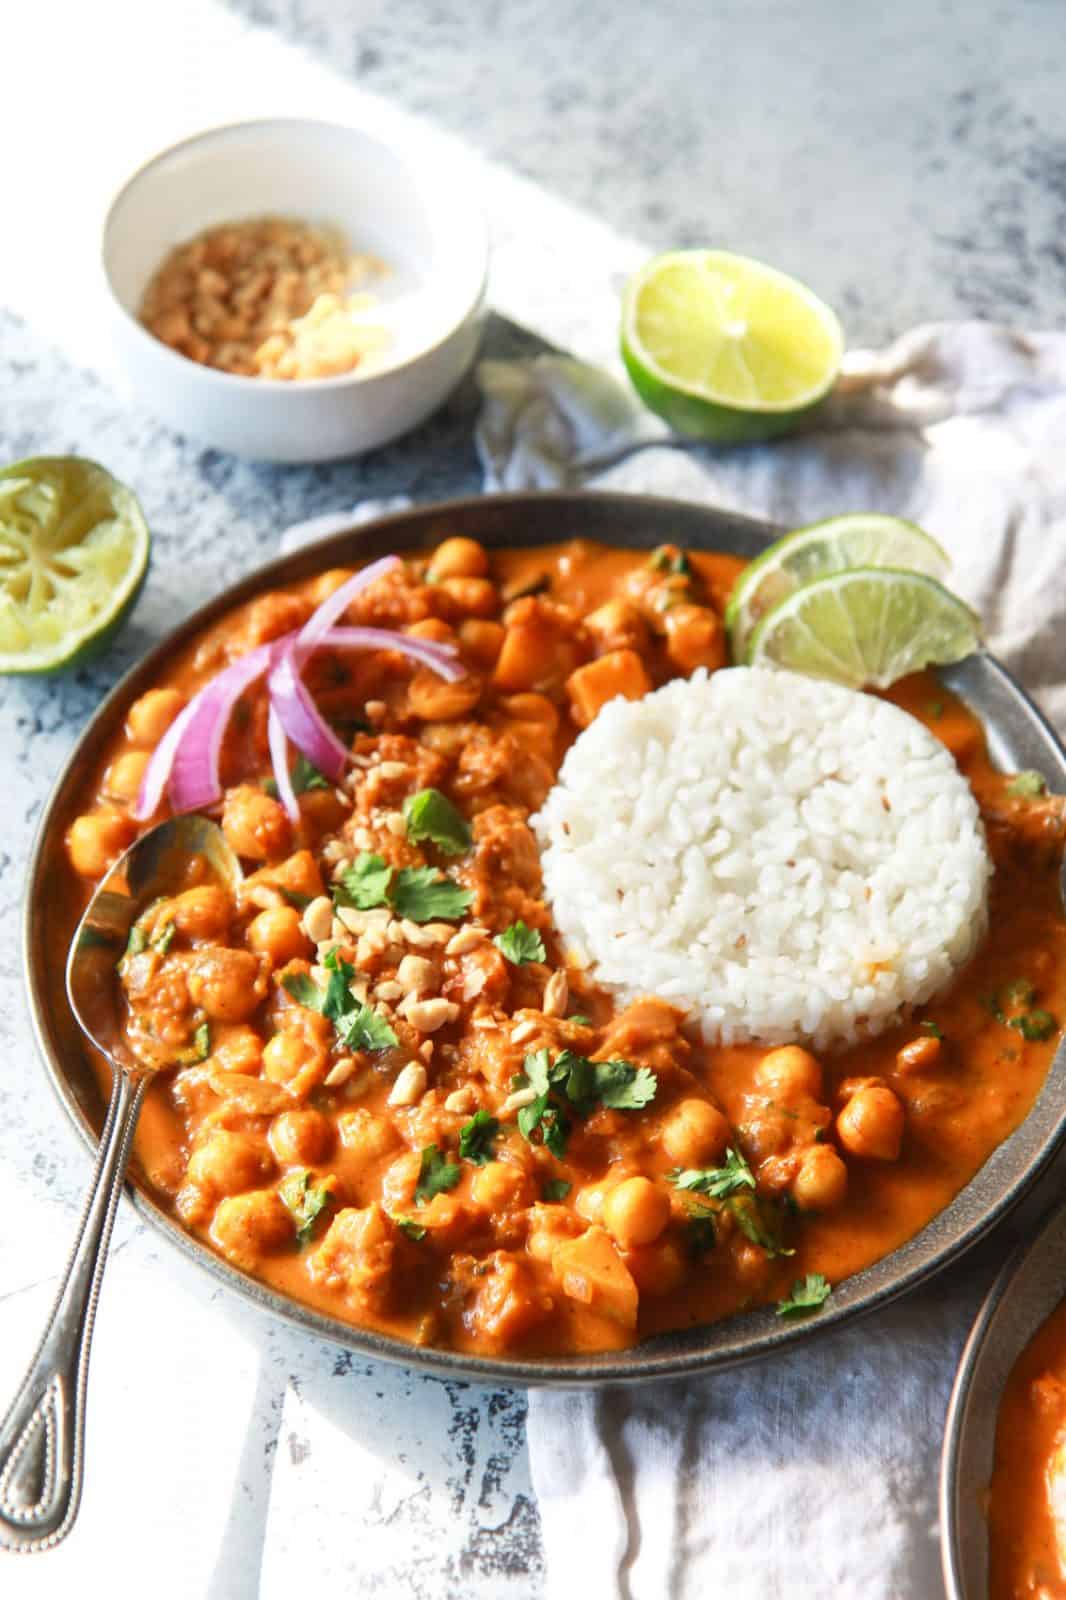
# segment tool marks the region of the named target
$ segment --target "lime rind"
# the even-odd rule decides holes
[[[22,461],[0,471],[0,674],[44,674],[82,662],[106,644],[133,606],[147,573],[151,536],[135,494],[97,463],[76,457],[43,457]]]
[[[846,513],[796,529],[775,542],[744,569],[738,579],[727,606],[724,618],[735,662],[744,662],[757,623],[799,587],[824,576],[858,567],[915,571],[942,580],[950,568],[950,557],[934,539],[914,523],[883,513]]]
[[[981,644],[980,620],[972,610],[934,578],[917,572],[883,568],[856,568],[811,581],[778,604],[756,627],[747,657],[751,665],[771,665],[835,681],[852,688],[886,688],[906,675],[931,665],[949,665],[973,653]]]

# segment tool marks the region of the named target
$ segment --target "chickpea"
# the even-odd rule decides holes
[[[898,1051],[896,1057],[896,1067],[901,1072],[914,1072],[931,1069],[938,1064],[941,1053],[941,1040],[934,1035],[924,1035],[910,1042]]]
[[[421,1168],[421,1154],[417,1151],[407,1151],[395,1159],[386,1170],[381,1181],[382,1202],[386,1211],[392,1214],[406,1214],[414,1203],[414,1195],[419,1179]]]
[[[497,660],[505,633],[504,627],[498,622],[475,618],[466,618],[459,625],[459,641],[464,652],[476,666],[485,670],[491,670]]]
[[[670,1200],[665,1191],[643,1176],[636,1176],[623,1181],[608,1192],[603,1204],[603,1224],[621,1246],[626,1249],[653,1243],[665,1229],[671,1214]]]
[[[224,1026],[212,1030],[212,1056],[222,1070],[233,1073],[256,1076],[260,1073],[262,1062],[262,1042],[256,1031],[246,1025]]]
[[[273,1119],[269,1133],[270,1146],[279,1163],[285,1166],[302,1164],[313,1165],[321,1163],[329,1154],[333,1140],[332,1128],[327,1118],[312,1107],[281,1112]]]
[[[475,1203],[494,1215],[505,1210],[523,1208],[530,1204],[531,1194],[529,1181],[523,1170],[512,1162],[492,1161],[478,1169],[473,1178],[471,1194]]]
[[[136,743],[151,747],[157,744],[186,703],[185,696],[175,688],[152,689],[136,701],[128,712],[126,728],[129,738]]]
[[[852,1096],[837,1117],[837,1132],[847,1151],[857,1157],[889,1161],[896,1160],[900,1152],[904,1126],[904,1108],[891,1089],[880,1086],[861,1089]]]
[[[74,870],[81,875],[90,878],[102,878],[131,842],[137,830],[131,818],[120,812],[97,812],[84,814],[75,819],[68,832],[66,842],[68,854]]]
[[[136,800],[150,757],[146,751],[127,751],[118,757],[108,768],[104,780],[104,790],[109,797],[128,804]]]
[[[755,1071],[756,1082],[773,1098],[785,1103],[805,1097],[817,1100],[822,1093],[822,1069],[815,1056],[798,1046],[790,1045],[771,1050],[761,1061]]]
[[[574,1193],[573,1200],[574,1208],[580,1216],[590,1223],[596,1224],[602,1220],[607,1191],[603,1184],[585,1185]]]
[[[443,579],[438,587],[449,599],[453,608],[463,617],[491,618],[498,608],[499,599],[495,584],[483,577],[456,577]]]
[[[325,1048],[301,1032],[287,1030],[276,1034],[263,1046],[263,1074],[274,1082],[290,1084],[308,1069],[315,1071],[325,1063],[326,1053]]]
[[[715,612],[706,607],[680,603],[665,613],[666,652],[671,662],[682,672],[689,673],[701,666],[712,672],[726,665],[727,653],[724,629],[720,619]]]
[[[292,830],[288,816],[279,802],[252,785],[241,785],[226,792],[223,806],[222,827],[225,838],[237,855],[253,860],[266,860],[287,854],[291,846]]]
[[[263,910],[248,926],[245,937],[250,949],[257,954],[268,957],[273,967],[279,967],[294,959],[308,956],[311,944],[302,928],[299,913],[290,905]]]
[[[455,643],[457,635],[451,625],[439,617],[428,617],[410,624],[405,631],[412,637],[439,643]]]
[[[265,988],[257,959],[251,953],[219,947],[209,947],[198,953],[190,967],[188,975],[188,990],[193,1003],[201,1007],[209,1017],[223,1021],[240,1022],[248,1018],[264,996]]]
[[[585,617],[584,624],[595,640],[597,652],[601,654],[618,649],[632,649],[639,653],[645,653],[650,643],[650,635],[647,623],[635,605],[619,596],[610,600]]]
[[[675,1239],[661,1239],[652,1244],[634,1247],[626,1252],[626,1264],[642,1295],[661,1296],[672,1293],[684,1282],[687,1272],[687,1263],[684,1251]]]
[[[482,685],[480,678],[470,675],[453,683],[447,682],[430,668],[419,668],[408,685],[408,708],[411,715],[429,721],[446,721],[463,716],[473,708],[481,697]]]
[[[452,537],[443,541],[434,552],[428,572],[431,581],[436,582],[449,578],[464,577],[482,578],[488,573],[489,565],[487,553],[477,541],[463,537]]]
[[[274,1162],[269,1152],[258,1137],[245,1132],[217,1130],[193,1152],[188,1162],[187,1181],[215,1197],[236,1194],[262,1183],[274,1173]]]
[[[210,1231],[212,1240],[223,1254],[244,1270],[253,1270],[262,1256],[282,1248],[291,1242],[293,1235],[293,1222],[277,1193],[272,1190],[259,1190],[222,1200],[215,1212]]]
[[[816,1144],[806,1151],[792,1185],[792,1196],[803,1211],[831,1211],[842,1204],[846,1196],[848,1180],[846,1165],[834,1148],[827,1144]]]
[[[365,1108],[359,1108],[342,1114],[338,1120],[338,1125],[341,1141],[345,1148],[354,1152],[362,1162],[369,1163],[391,1152],[400,1142],[400,1137],[395,1127],[388,1119],[374,1114]]]
[[[211,939],[224,935],[228,929],[233,915],[233,907],[229,895],[218,885],[204,885],[181,892],[169,904],[169,914],[179,933],[190,939]]]
[[[519,722],[542,724],[550,729],[554,734],[559,724],[559,712],[553,703],[544,695],[532,692],[525,692],[506,697],[501,703],[508,716]]]
[[[722,1112],[705,1100],[690,1098],[682,1101],[670,1112],[662,1128],[661,1139],[664,1150],[677,1165],[683,1167],[700,1167],[708,1164],[724,1151],[730,1136],[730,1126]]]

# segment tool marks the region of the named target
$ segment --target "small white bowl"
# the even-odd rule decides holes
[[[172,146],[140,168],[117,194],[103,226],[102,256],[117,355],[136,397],[171,426],[221,450],[257,459],[285,462],[317,462],[360,454],[394,439],[429,416],[455,387],[472,362],[478,342],[488,260],[486,222],[469,196],[426,150],[387,144],[365,129],[300,119],[266,119],[212,129]],[[386,360],[365,372],[312,380],[286,381],[226,374],[180,356],[148,332],[136,318],[146,285],[171,248],[212,226],[268,213],[342,228],[355,251],[377,255],[391,270],[373,289],[394,339]]]

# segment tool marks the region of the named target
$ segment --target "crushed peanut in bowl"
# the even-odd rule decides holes
[[[192,361],[230,374],[285,380],[324,378],[352,372],[379,359],[390,343],[388,329],[368,315],[376,302],[362,287],[388,270],[372,256],[353,252],[339,230],[279,217],[262,217],[215,226],[171,250],[150,281],[139,312],[140,321],[158,340]]]

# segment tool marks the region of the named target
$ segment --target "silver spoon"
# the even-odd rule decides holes
[[[119,1025],[117,968],[134,923],[151,901],[189,886],[186,873],[190,857],[202,856],[216,880],[232,891],[241,883],[241,867],[216,824],[196,815],[166,821],[142,836],[115,864],[94,895],[76,931],[68,957],[65,987],[72,1012],[90,1041],[112,1064],[113,1086],[94,1171],[69,1260],[40,1343],[0,1429],[0,1547],[29,1553],[54,1547],[67,1535],[76,1518],[82,1487],[85,1394],[93,1323],[111,1232],[127,1166],[131,1141],[147,1083],[166,1062],[153,1066],[132,1056]]]

